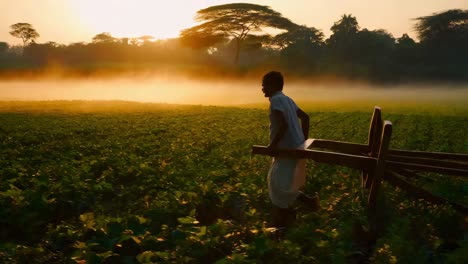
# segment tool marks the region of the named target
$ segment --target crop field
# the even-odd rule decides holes
[[[322,210],[312,213],[298,205],[296,223],[280,238],[271,226],[271,206],[268,196],[266,179],[271,157],[251,155],[251,146],[268,144],[268,114],[265,108],[172,105],[117,102],[95,102],[51,101],[47,102],[0,102],[0,263],[353,263],[353,258],[360,254],[358,225],[367,226],[366,198],[360,187],[360,171],[308,161],[305,193],[319,193]],[[384,182],[382,189],[386,228],[366,258],[371,263],[468,263],[467,220],[448,205],[436,205],[408,198],[404,192]],[[415,150],[468,153],[468,112],[452,111],[445,112],[387,111],[383,106],[383,119],[392,121],[394,127],[390,148]],[[310,137],[366,143],[372,107],[365,111],[321,111],[306,108],[310,118]],[[468,182],[460,177],[431,174],[417,180],[417,184],[435,193],[463,204],[468,204]]]

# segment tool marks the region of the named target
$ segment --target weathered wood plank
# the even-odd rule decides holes
[[[368,153],[368,145],[348,142],[319,139],[314,139],[310,147],[311,148],[321,148],[338,152],[355,155],[363,155]]]
[[[371,156],[376,156],[378,151],[380,150],[382,137],[381,138],[382,133],[383,125],[381,114],[381,108],[377,106],[375,106],[373,115],[371,123],[371,127],[369,131],[368,142],[369,149],[368,150]]]
[[[461,163],[454,161],[441,160],[437,159],[425,158],[412,157],[395,155],[387,155],[387,160],[390,161],[408,163],[423,165],[427,165],[439,167],[458,169],[464,170],[468,170],[468,163]]]
[[[429,158],[442,160],[446,160],[459,161],[468,162],[468,154],[459,153],[455,153],[433,152],[415,151],[405,150],[395,149],[391,149],[389,152],[390,155],[406,156],[410,157],[421,158]]]
[[[468,177],[468,170],[459,169],[444,167],[425,165],[410,163],[399,162],[391,161],[387,161],[387,166],[390,168],[400,168],[414,170],[418,171],[433,172],[443,174],[453,175],[457,176]]]
[[[455,202],[451,201],[422,188],[416,186],[410,183],[399,177],[398,178],[399,174],[393,171],[386,170],[385,175],[385,180],[391,184],[404,190],[408,195],[416,198],[420,198],[432,203],[442,204],[444,203],[448,203],[454,207],[457,210],[465,215],[468,215],[468,207],[462,204]]]
[[[379,134],[377,134],[377,126],[380,122],[381,124],[381,109],[379,106],[375,106],[374,109],[370,124],[368,138],[368,143],[367,145],[369,146],[368,153],[370,150],[370,148],[374,141],[374,138],[379,136]]]
[[[451,167],[450,162],[455,162],[459,165],[456,166],[468,167],[468,163],[464,162],[468,160],[468,154],[454,153],[432,152],[414,151],[395,149],[389,149],[388,154],[389,159],[393,157],[406,157],[416,159],[428,159],[442,161],[446,160]],[[337,141],[322,139],[314,139],[310,147],[311,148],[322,148],[328,150],[336,151],[348,154],[359,155],[367,153],[368,149],[368,145],[364,144],[354,143],[342,141]]]
[[[306,149],[310,148],[314,141],[314,139],[308,138],[310,139],[306,139],[303,144],[298,147],[298,149]]]
[[[432,183],[435,181],[433,178],[426,176],[421,175],[416,172],[407,170],[405,169],[394,167],[392,167],[391,170],[406,178],[415,179],[420,178],[418,179],[423,179]]]
[[[354,155],[332,152],[316,150],[306,149],[277,149],[278,157],[283,158],[304,158],[313,160],[317,162],[325,163],[330,164],[344,166],[358,169],[371,168],[375,167],[376,159],[371,157]],[[254,145],[252,148],[252,154],[269,155],[271,154],[266,146],[262,146]]]
[[[384,174],[386,163],[385,161],[389,146],[392,133],[392,123],[389,121],[385,121],[381,138],[381,144],[378,155],[377,162],[371,185],[368,201],[368,206],[370,210],[375,211],[376,209],[376,202],[377,194],[381,184],[381,180],[384,176]]]
[[[451,161],[411,157],[395,155],[389,154],[394,152],[390,149],[386,159],[389,166],[397,167],[402,165],[402,168],[420,171],[433,172],[444,174],[463,176],[468,176],[468,164]],[[298,148],[303,149],[314,148],[318,146],[325,148],[327,145],[331,151],[324,151],[314,150],[315,152],[332,153],[335,151],[343,152],[335,154],[341,154],[355,156],[359,156],[361,152],[367,145],[344,142],[315,139],[308,139],[303,145]],[[360,164],[355,166],[351,165],[352,168],[361,168]],[[269,153],[252,153],[257,154],[269,155]],[[289,154],[292,155],[301,156],[301,154]],[[256,147],[262,147],[267,148],[263,146],[253,146]]]
[[[368,151],[367,155],[371,157],[377,157],[379,151],[381,147],[382,133],[383,126],[381,108],[377,106],[375,106],[372,120],[373,124],[373,131],[369,130],[368,145]],[[362,185],[363,183],[364,188],[369,189],[371,188],[372,183],[375,171],[374,169],[369,171],[364,171],[364,175]]]

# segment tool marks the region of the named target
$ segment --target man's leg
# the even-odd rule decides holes
[[[294,209],[290,208],[281,208],[274,205],[273,204],[272,217],[272,223],[274,227],[279,228],[284,228],[291,227],[294,222],[296,218],[296,213]]]
[[[308,209],[311,211],[317,211],[321,209],[320,203],[319,201],[319,197],[317,193],[316,194],[315,196],[311,196],[307,195],[302,192],[299,192],[299,195],[297,199],[299,201]]]

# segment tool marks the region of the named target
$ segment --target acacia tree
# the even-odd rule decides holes
[[[198,25],[181,31],[181,36],[182,42],[197,48],[208,48],[224,40],[229,39],[235,41],[235,56],[234,61],[237,65],[239,61],[239,53],[244,42],[248,37],[264,31],[267,28],[275,28],[288,30],[297,26],[291,21],[269,7],[254,4],[240,3],[234,3],[232,4],[218,5],[199,10],[195,18],[196,22],[202,22]]]
[[[31,24],[27,23],[17,23],[10,26],[11,30],[9,33],[13,36],[19,38],[21,38],[23,42],[23,47],[24,45],[25,47],[30,40],[33,44],[35,40],[35,39],[39,37],[40,36],[38,32],[33,28]]]

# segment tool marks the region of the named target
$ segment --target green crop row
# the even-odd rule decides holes
[[[299,207],[295,224],[281,239],[270,225],[270,203],[265,181],[271,158],[263,156],[251,156],[251,145],[268,143],[268,115],[265,109],[255,109],[227,107],[154,105],[149,109],[133,105],[131,111],[118,110],[124,103],[96,111],[82,111],[70,102],[48,102],[55,105],[47,111],[41,111],[41,103],[27,109],[16,106],[4,108],[0,115],[0,258],[1,263],[294,263],[345,263],[362,254],[356,246],[356,226],[367,224],[366,199],[360,188],[360,171],[308,161],[306,193],[320,193],[322,210],[318,212],[309,212]],[[367,257],[374,263],[466,263],[468,248],[466,237],[466,220],[447,205],[433,205],[423,201],[408,199],[402,190],[383,184],[386,229]],[[384,114],[384,118],[393,121],[395,127],[390,147],[418,150],[468,153],[467,117],[405,114]],[[311,128],[310,137],[366,143],[372,108],[367,112],[309,112]],[[433,181],[421,180],[417,183],[441,195],[466,204],[468,195],[467,181],[457,177],[449,178],[439,175],[428,175]]]

